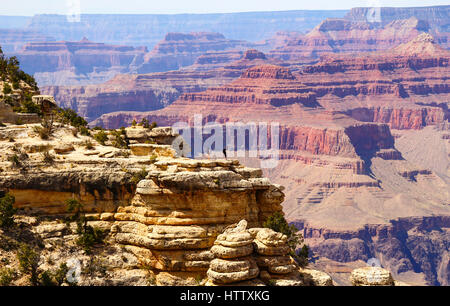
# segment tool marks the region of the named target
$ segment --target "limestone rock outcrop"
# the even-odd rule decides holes
[[[250,279],[258,276],[258,268],[251,256],[253,252],[253,237],[242,223],[220,235],[225,228],[245,218],[249,226],[258,227],[273,213],[281,211],[281,203],[284,197],[280,186],[276,186],[261,177],[262,173],[259,169],[246,168],[236,160],[222,160],[218,159],[200,160],[173,157],[171,146],[161,144],[177,136],[170,128],[155,128],[151,130],[138,127],[125,129],[125,133],[136,140],[149,139],[155,142],[152,147],[159,150],[156,158],[152,159],[150,154],[123,154],[124,149],[101,145],[88,136],[74,136],[69,127],[58,127],[53,135],[46,141],[38,141],[31,125],[18,128],[11,126],[0,128],[0,134],[7,134],[15,138],[15,143],[10,143],[8,138],[2,137],[0,166],[2,173],[0,180],[0,189],[16,197],[15,205],[26,212],[56,218],[67,213],[65,201],[73,197],[79,200],[92,221],[108,233],[108,241],[120,245],[144,267],[157,285],[196,285],[199,278],[204,278],[212,260],[219,256],[212,267],[220,274],[227,266],[221,260],[232,260],[231,266],[238,274],[230,277],[221,277],[219,282],[224,283],[238,279]],[[42,229],[38,232],[47,237],[65,237],[64,229]],[[22,152],[19,166],[13,164],[7,159],[17,151]],[[52,163],[46,164],[43,159],[41,146],[51,155],[55,154]],[[237,276],[245,264],[250,268],[241,276]],[[94,149],[85,148],[86,141],[92,141]]]
[[[252,236],[246,228],[247,226],[247,221],[242,220],[233,228],[227,228],[223,233],[218,236],[211,250],[215,257],[215,259],[211,261],[210,266],[207,272],[208,279],[214,284],[227,284],[236,283],[249,280],[255,278],[259,275],[259,270],[254,259],[250,256],[253,252],[253,241]]]
[[[394,286],[394,280],[390,272],[380,267],[366,267],[353,270],[351,274],[351,281],[354,286]]]

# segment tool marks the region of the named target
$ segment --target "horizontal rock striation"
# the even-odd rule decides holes
[[[101,43],[95,43],[83,38],[83,40],[76,42],[69,42],[65,41],[55,42],[30,42],[23,46],[21,50],[15,53],[21,63],[22,69],[35,76],[39,85],[70,85],[90,83],[100,83],[109,80],[115,75],[119,73],[129,72],[142,63],[144,56],[148,51],[145,47],[137,47],[109,45]]]

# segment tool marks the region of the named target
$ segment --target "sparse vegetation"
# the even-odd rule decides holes
[[[45,140],[49,139],[53,132],[53,117],[46,117],[48,118],[44,118],[41,124],[41,126],[35,126],[33,127],[33,131],[38,134],[41,139]]]
[[[18,155],[16,154],[13,155],[8,157],[8,161],[12,163],[12,166],[16,168],[20,168],[22,165],[21,161]]]
[[[41,153],[43,160],[44,163],[47,164],[53,164],[55,160],[55,158],[48,150],[46,151],[45,151]]]
[[[40,257],[38,253],[30,246],[26,244],[22,244],[19,249],[17,253],[17,258],[19,262],[19,265],[21,272],[29,276],[29,279],[32,285],[35,286],[39,285],[38,265]]]
[[[18,210],[13,206],[15,202],[15,197],[9,194],[4,195],[6,196],[0,198],[0,227],[3,228],[9,228],[13,226],[14,224],[14,216]]]
[[[305,244],[300,251],[296,252],[297,247],[303,243],[303,238],[301,234],[298,234],[298,229],[292,224],[288,224],[282,213],[276,212],[265,221],[263,225],[265,227],[281,233],[288,237],[288,245],[291,250],[291,256],[296,260],[299,265],[303,267],[308,264],[308,248]]]
[[[157,160],[157,155],[156,154],[152,154],[150,157],[150,161],[151,163],[155,163]]]
[[[12,89],[10,85],[8,84],[10,83],[4,83],[3,89],[3,93],[6,95],[12,93]]]
[[[66,201],[67,211],[72,214],[67,220],[68,223],[72,222],[76,222],[77,228],[76,233],[77,231],[78,237],[76,243],[83,248],[86,253],[91,253],[92,247],[96,244],[102,243],[104,238],[104,234],[102,230],[88,225],[88,220],[83,209],[83,204],[78,201],[74,199],[69,199]]]
[[[90,140],[86,140],[83,144],[83,146],[84,146],[86,150],[91,150],[95,149],[95,148],[91,141]]]
[[[102,145],[105,145],[105,143],[108,139],[108,137],[105,131],[103,129],[98,132],[98,133],[94,135],[94,139],[99,143]]]
[[[143,168],[138,172],[134,173],[130,181],[131,181],[132,184],[137,185],[141,180],[145,179],[148,174],[148,171],[144,168]]]
[[[13,280],[17,277],[17,272],[14,270],[10,268],[3,268],[1,269],[0,270],[0,286],[9,286]]]
[[[91,136],[91,134],[87,126],[88,124],[86,120],[82,117],[78,115],[75,111],[69,108],[58,108],[57,113],[60,122],[64,124],[69,124],[77,129],[80,134],[86,136]]]
[[[111,131],[111,134],[114,138],[112,142],[113,146],[117,148],[119,148],[128,149],[128,145],[126,137],[126,133],[125,129],[117,131],[118,130],[115,130]]]

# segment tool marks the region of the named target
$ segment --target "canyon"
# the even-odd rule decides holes
[[[379,20],[368,20],[368,8],[354,8],[348,11],[285,12],[171,16],[134,16],[82,15],[81,23],[67,23],[64,16],[38,15],[30,19],[26,29],[6,29],[6,50],[16,52],[25,71],[34,73],[42,94],[54,96],[59,106],[73,109],[88,121],[91,128],[119,129],[144,120],[166,127],[182,122],[188,127],[182,134],[188,159],[173,156],[166,140],[176,136],[166,128],[156,129],[153,133],[168,133],[163,141],[139,126],[125,129],[132,155],[129,160],[120,156],[121,151],[97,145],[93,153],[82,148],[81,139],[72,138],[68,130],[60,130],[61,136],[76,149],[62,156],[55,170],[45,168],[44,174],[30,160],[32,179],[7,169],[8,179],[0,182],[15,194],[19,207],[41,210],[51,216],[62,213],[62,196],[74,195],[93,211],[94,222],[109,232],[111,239],[127,247],[124,256],[147,266],[158,285],[196,284],[199,273],[211,285],[237,281],[289,284],[307,284],[305,275],[320,274],[311,283],[329,283],[327,272],[337,285],[361,284],[365,269],[349,273],[375,259],[392,272],[393,279],[416,285],[449,285],[450,203],[449,47],[448,6],[416,8],[380,8]],[[276,267],[270,265],[275,259],[264,258],[265,243],[273,243],[282,249],[283,242],[269,242],[258,229],[268,214],[282,209],[289,223],[296,226],[310,248],[310,268],[318,271],[301,270],[294,278],[288,259],[279,257]],[[231,143],[216,141],[212,150],[193,153],[199,141],[204,143],[220,133],[228,137],[227,124],[243,123],[244,141],[240,148],[237,134]],[[23,136],[36,137],[27,128],[10,128],[24,147],[31,155],[39,150]],[[279,146],[278,152],[249,152],[253,136],[260,145],[261,135],[266,136],[268,144]],[[128,185],[131,175],[124,167],[136,172],[143,166],[152,170],[136,187]],[[143,284],[147,276],[133,267],[131,271],[118,270]],[[234,265],[246,267],[230,278],[223,269]],[[189,133],[197,124],[204,125],[200,139]],[[184,243],[190,244],[188,254],[179,250]],[[289,271],[291,279],[271,271]],[[47,208],[43,198],[51,198],[55,202]],[[245,228],[237,225],[243,218],[249,223]],[[256,266],[265,272],[254,278]],[[386,283],[394,284],[390,274],[385,277]],[[12,149],[4,133],[5,147]],[[108,190],[97,190],[98,185],[106,185]],[[261,122],[271,128],[261,131]],[[156,149],[154,142],[167,147]],[[9,168],[5,158],[1,167]],[[100,170],[107,178],[94,174]],[[25,197],[33,193],[33,202]],[[211,207],[208,217],[205,204]],[[235,204],[238,213],[230,212]]]
[[[398,46],[384,53],[368,53],[356,58],[343,55],[327,57],[317,64],[303,67],[301,71],[293,72],[286,68],[269,64],[252,67],[242,73],[241,77],[223,86],[210,88],[203,92],[182,94],[177,101],[160,110],[149,112],[118,112],[102,116],[92,124],[115,127],[145,118],[163,125],[170,125],[182,121],[193,124],[196,114],[202,114],[204,123],[212,121],[223,124],[230,122],[279,122],[280,158],[275,168],[264,169],[267,176],[286,187],[286,198],[283,207],[286,217],[300,229],[311,248],[317,255],[338,262],[357,262],[376,257],[401,280],[418,284],[448,284],[448,263],[447,252],[449,220],[448,199],[449,170],[448,153],[448,110],[446,106],[448,99],[447,81],[449,52],[439,46],[429,34],[423,33],[407,43]],[[426,131],[429,141],[433,141],[424,155],[432,154],[442,164],[421,161],[412,144],[420,140],[419,131]],[[241,158],[242,162],[259,166],[262,162],[246,156]],[[228,150],[227,155],[232,157],[234,152]]]

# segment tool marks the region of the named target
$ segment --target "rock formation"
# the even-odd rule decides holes
[[[68,107],[75,110],[89,121],[93,121],[103,114],[121,111],[145,111],[159,109],[167,106],[179,98],[182,93],[199,92],[211,87],[221,86],[239,77],[248,68],[258,65],[278,62],[270,60],[263,59],[263,54],[256,51],[257,57],[238,51],[235,61],[227,62],[231,58],[221,61],[221,52],[210,52],[198,58],[197,63],[182,70],[159,73],[132,75],[122,74],[109,81],[99,85],[73,86],[56,86],[42,87],[40,92],[54,96],[61,107]],[[104,127],[113,127],[114,123],[108,124],[104,123]],[[202,59],[210,58],[203,63]]]
[[[444,267],[446,258],[442,250],[432,256],[420,256],[418,250],[428,243],[430,252],[434,245],[445,244],[448,239],[443,235],[429,236],[420,224],[434,224],[444,232],[448,227],[446,202],[448,197],[448,169],[448,161],[445,157],[445,130],[433,132],[434,146],[441,142],[444,152],[438,157],[442,162],[435,172],[428,168],[430,163],[416,163],[421,157],[409,161],[397,150],[395,137],[387,124],[394,128],[419,129],[427,125],[438,126],[446,121],[446,108],[431,104],[414,104],[414,85],[404,87],[410,98],[402,97],[383,89],[373,91],[374,100],[362,99],[358,102],[359,114],[369,113],[369,107],[373,102],[382,112],[383,99],[402,102],[388,107],[400,117],[394,120],[377,119],[355,115],[357,111],[352,104],[358,96],[345,92],[351,83],[344,78],[354,73],[324,72],[321,68],[327,61],[306,67],[301,74],[293,73],[286,68],[273,66],[258,66],[249,69],[237,80],[225,86],[209,89],[203,92],[185,94],[165,109],[153,112],[125,114],[116,113],[111,115],[118,125],[145,118],[167,126],[181,120],[192,124],[194,114],[202,114],[204,122],[211,121],[222,123],[233,121],[246,122],[280,122],[280,142],[279,161],[276,168],[267,170],[268,176],[286,186],[286,200],[283,205],[287,218],[298,226],[313,251],[325,257],[338,261],[349,262],[383,256],[385,265],[400,279],[423,278],[417,283],[444,284],[448,282]],[[408,63],[415,63],[400,55],[394,58],[399,68],[388,70],[373,67],[377,75],[384,73],[392,79],[395,71],[415,73]],[[419,69],[424,77],[436,78],[445,74],[446,65],[438,61]],[[368,74],[365,79],[361,76],[371,71],[370,64],[366,72],[359,68],[357,78],[363,88],[371,78]],[[409,45],[434,45],[428,37],[420,36]],[[391,60],[387,57],[370,55],[365,62],[382,63]],[[432,57],[440,58],[447,52],[437,47],[426,47],[419,50],[436,50]],[[438,90],[429,96],[442,101],[447,95],[444,84],[442,93]],[[341,60],[330,60],[333,65],[353,65],[352,60],[347,57]],[[415,109],[419,113],[439,112],[437,116],[422,116],[419,122],[413,116]],[[413,276],[404,273],[409,271],[421,271]],[[407,44],[395,50],[409,49]],[[414,58],[421,63],[422,54]],[[349,116],[369,122],[356,121]],[[242,162],[252,162],[247,157]],[[424,54],[422,58],[429,58],[429,54]],[[109,115],[100,118],[105,120]],[[378,124],[369,121],[383,122]]]
[[[405,19],[413,17],[427,21],[433,29],[435,28],[443,32],[447,30],[447,20],[450,8],[448,5],[446,6],[436,6],[414,7],[380,7],[379,20],[373,21],[381,26],[385,25],[400,19]],[[357,7],[352,9],[345,15],[345,19],[353,21],[367,21],[367,18],[370,8],[366,7]]]
[[[408,19],[395,20],[380,28],[376,23],[364,21],[351,21],[344,19],[329,19],[325,20],[306,35],[298,34],[291,37],[282,45],[278,45],[275,49],[270,52],[270,56],[292,62],[301,61],[307,62],[311,58],[318,58],[323,55],[331,53],[347,53],[366,52],[383,51],[408,42],[420,34],[425,32],[430,33],[438,38],[438,40],[444,47],[448,47],[448,38],[446,33],[441,33],[430,29],[429,21],[412,17]]]
[[[238,50],[247,49],[251,44],[247,42],[227,39],[221,33],[202,33],[168,33],[163,41],[159,42],[152,51],[145,56],[143,64],[137,70],[138,73],[162,72],[172,70],[177,70],[182,67],[189,66],[195,63],[196,59],[207,52],[216,51],[223,51],[233,49]]]
[[[22,68],[29,73],[34,75],[37,81],[41,86],[48,85],[70,85],[100,83],[108,80],[117,74],[131,72],[143,62],[144,55],[149,51],[144,47],[137,48],[126,46],[107,45],[103,43],[95,43],[84,38],[78,42],[69,42],[65,41],[59,42],[30,42],[23,46],[21,50],[15,53],[21,63]]]

